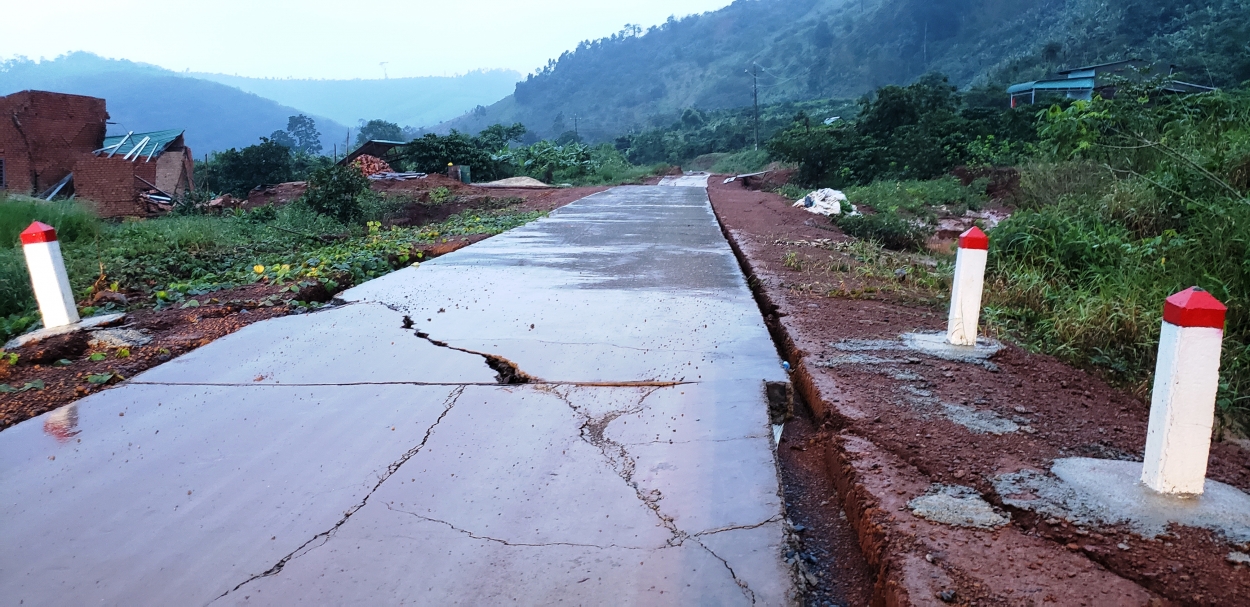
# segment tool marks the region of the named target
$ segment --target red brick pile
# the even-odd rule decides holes
[[[387,173],[394,172],[392,168],[383,160],[374,156],[364,154],[359,156],[351,162],[351,166],[357,168],[366,176],[373,175],[379,173]]]

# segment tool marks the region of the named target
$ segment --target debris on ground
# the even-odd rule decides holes
[[[987,529],[994,529],[1010,523],[1010,518],[987,502],[975,489],[967,486],[935,484],[923,495],[913,499],[907,504],[913,514],[931,521],[953,526]]]
[[[480,187],[495,188],[503,187],[510,188],[550,188],[555,187],[531,177],[522,176],[520,177],[513,177],[484,183],[474,184]]]
[[[844,204],[850,206],[850,214],[858,214],[857,210],[853,205],[849,205],[848,199],[844,193],[838,190],[825,188],[810,192],[803,198],[795,202],[793,206],[797,208],[803,208],[809,212],[825,216],[842,215]]]
[[[122,328],[116,329],[103,329],[91,332],[88,343],[90,347],[99,349],[114,348],[130,348],[148,345],[153,340],[150,336],[139,330]]]
[[[370,180],[381,180],[404,181],[415,179],[424,179],[429,175],[421,172],[390,172],[385,171],[367,175]]]
[[[350,164],[362,172],[365,176],[369,176],[380,173],[390,173],[394,172],[391,166],[382,159],[366,154],[361,154],[354,159]]]

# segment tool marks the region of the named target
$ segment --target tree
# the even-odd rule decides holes
[[[313,119],[302,114],[289,117],[287,131],[295,141],[295,145],[287,145],[293,150],[310,154],[319,154],[323,149],[320,139],[320,134]]]
[[[218,192],[227,192],[238,197],[245,197],[250,190],[258,185],[283,183],[293,180],[292,155],[289,148],[271,139],[262,137],[260,144],[249,146],[239,150],[233,148],[217,154],[202,169],[204,183],[212,190]]]
[[[360,127],[356,141],[356,145],[361,145],[371,140],[405,141],[404,130],[398,124],[379,119],[375,119],[367,122],[361,121]]]
[[[448,135],[444,136],[428,133],[410,142],[401,148],[400,155],[403,160],[409,163],[413,170],[429,173],[443,173],[449,164],[472,166],[474,177],[482,180],[493,180],[511,176],[512,170],[503,153],[509,144],[520,140],[527,132],[523,124],[517,123],[510,126],[498,124],[486,128],[476,137],[454,130]]]
[[[308,180],[308,188],[303,197],[304,202],[319,213],[333,217],[344,223],[350,223],[361,215],[360,196],[369,189],[370,181],[360,171],[353,167],[333,164],[313,171]]]
[[[289,132],[281,130],[276,130],[270,135],[269,139],[283,146],[293,150],[298,148],[298,141]]]

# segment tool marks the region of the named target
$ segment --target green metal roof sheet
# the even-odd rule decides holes
[[[184,133],[184,130],[164,130],[147,133],[135,133],[106,137],[102,148],[96,153],[107,153],[112,155],[125,157],[131,155],[141,143],[143,147],[134,156],[154,156],[164,151],[167,146]]]

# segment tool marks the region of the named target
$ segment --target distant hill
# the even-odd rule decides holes
[[[455,117],[475,107],[495,103],[512,92],[517,81],[524,77],[518,72],[506,70],[471,72],[459,77],[432,77],[359,80],[262,79],[203,73],[190,73],[189,76],[224,84],[294,107],[325,116],[344,124],[355,126],[359,120],[383,119],[403,126],[420,127],[431,126]]]
[[[105,98],[110,116],[109,134],[185,128],[187,143],[199,158],[205,153],[256,144],[259,138],[286,127],[288,117],[305,112],[226,85],[188,77],[158,67],[121,60],[110,60],[79,51],[50,61],[37,62],[19,59],[0,63],[0,96],[27,89],[44,90]],[[314,116],[327,151],[332,143],[346,139],[348,127],[325,118]]]
[[[752,104],[752,65],[757,64],[760,103],[834,97],[856,97],[883,85],[908,83],[928,72],[945,72],[956,85],[1004,87],[1013,79],[1032,79],[1056,68],[1136,57],[1175,64],[1195,83],[1229,86],[1250,78],[1250,0],[870,0],[738,0],[721,10],[669,21],[646,31],[626,31],[605,39],[584,42],[517,84],[513,94],[485,109],[467,113],[436,128],[475,131],[497,122],[522,122],[539,136],[552,137],[575,128],[584,139],[604,140],[630,130],[667,123],[684,108],[714,109],[746,106]]]

